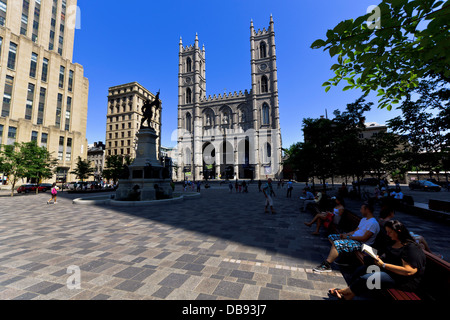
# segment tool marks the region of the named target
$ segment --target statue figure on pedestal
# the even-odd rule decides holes
[[[142,107],[141,110],[143,113],[143,117],[141,121],[141,125],[140,128],[144,128],[144,124],[146,120],[147,122],[147,128],[151,128],[151,123],[153,116],[153,107],[155,108],[155,112],[159,109],[161,108],[161,103],[159,99],[160,91],[158,91],[154,101],[152,102],[148,99]]]

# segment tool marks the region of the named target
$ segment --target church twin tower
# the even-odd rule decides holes
[[[178,177],[191,180],[212,179],[250,179],[281,178],[281,134],[280,129],[274,23],[271,15],[269,29],[255,30],[252,21],[250,29],[251,65],[251,90],[211,96],[206,96],[205,48],[200,48],[197,34],[193,45],[184,47],[181,38],[179,45],[178,108]]]

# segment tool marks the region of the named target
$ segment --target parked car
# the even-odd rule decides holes
[[[35,192],[36,190],[36,188],[38,188],[38,192],[42,192],[45,188],[36,184],[25,184],[23,185],[22,185],[17,188],[17,192],[20,193],[25,192],[23,193]]]
[[[434,191],[438,192],[441,190],[441,186],[438,185],[426,180],[416,180],[411,182],[410,182],[409,186],[410,190],[415,190]]]
[[[356,185],[362,185],[360,186],[366,185],[371,186],[375,186],[379,185],[379,179],[375,178],[365,178],[360,181],[355,181],[351,184],[358,186]]]
[[[39,192],[45,192],[51,189],[52,185],[53,184],[46,183],[43,183],[39,184]]]
[[[427,179],[427,181],[429,181],[435,184],[445,188],[447,185],[447,181],[438,181],[435,179]]]

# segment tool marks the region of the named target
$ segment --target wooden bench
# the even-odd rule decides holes
[[[450,202],[448,201],[437,200],[429,199],[429,201],[428,206],[430,210],[441,211],[450,212]]]
[[[347,209],[344,209],[344,211],[342,215],[338,225],[334,224],[335,223],[330,224],[329,228],[328,229],[329,234],[343,233],[348,232],[355,230],[358,226],[361,219],[361,218],[357,216],[353,213]]]

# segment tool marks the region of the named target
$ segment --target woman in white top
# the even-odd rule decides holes
[[[321,212],[315,215],[315,217],[309,222],[307,222],[303,223],[309,227],[310,227],[315,223],[317,224],[316,229],[317,230],[311,234],[315,235],[319,235],[319,233],[320,227],[323,223],[326,228],[328,227],[330,223],[338,224],[344,211],[344,203],[342,198],[338,197],[335,199],[336,205],[333,210],[333,212],[328,211],[326,212]]]

